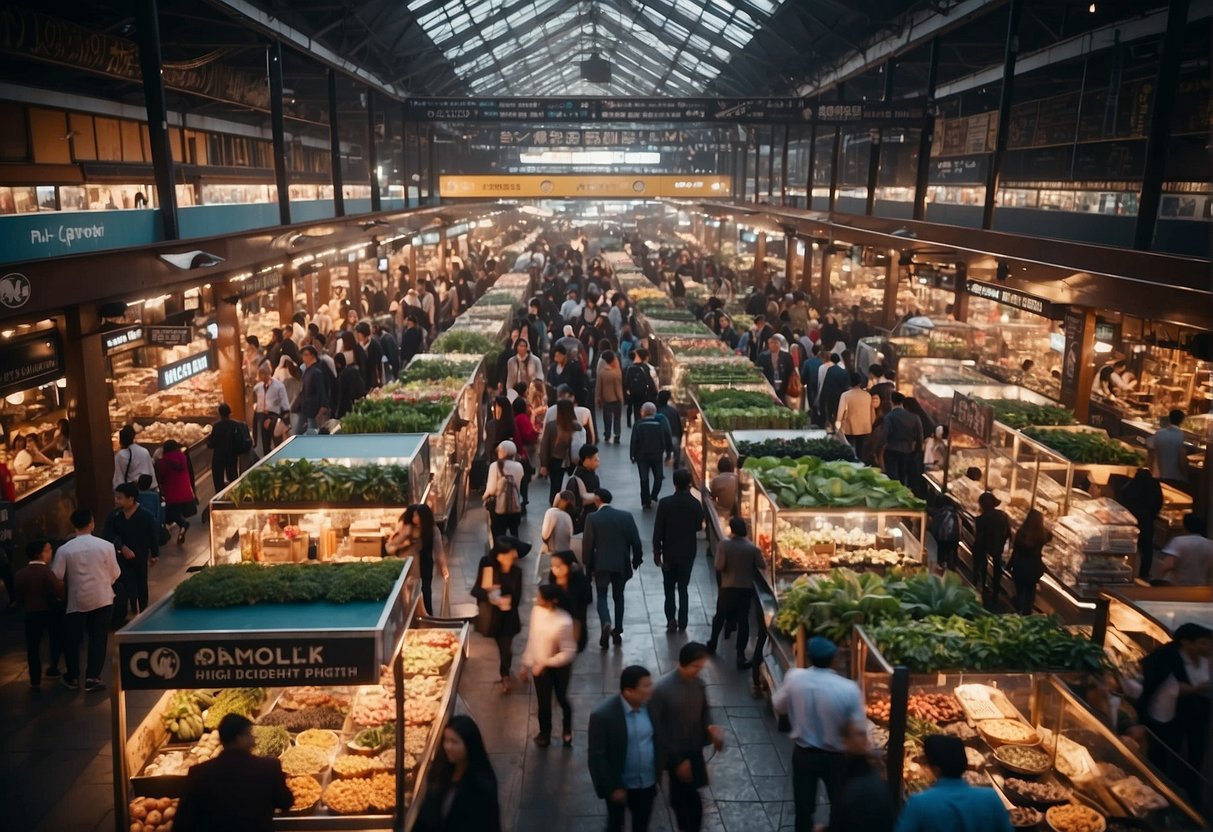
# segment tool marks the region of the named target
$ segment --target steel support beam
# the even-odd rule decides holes
[[[378,162],[378,154],[374,100],[374,91],[368,88],[366,94],[367,140],[366,155],[370,185],[371,212],[378,213],[381,209],[381,187],[379,179]]]
[[[408,147],[410,122],[408,118],[408,110],[407,106],[402,106],[402,134],[401,175],[404,185],[404,206],[406,209],[410,207],[409,196],[409,191],[411,183],[411,175],[409,170],[408,155]]]
[[[268,51],[268,62],[271,112],[272,147],[280,225],[291,225],[291,219],[284,121],[282,63],[281,43],[275,39],[270,45]]]
[[[832,157],[831,176],[828,201],[828,211],[832,213],[836,206],[837,191],[841,153],[841,126],[835,126],[832,148]],[[844,98],[844,86],[841,82],[836,89],[838,101]]]
[[[781,205],[787,205],[788,193],[789,169],[788,171],[789,159],[790,125],[785,125],[782,149],[782,157],[780,185]]]
[[[772,125],[770,131],[770,140],[768,152],[768,186],[767,190],[768,202],[773,201],[774,189],[774,166],[776,146],[776,126]]]
[[[328,75],[329,140],[330,144],[331,174],[334,196],[334,212],[336,217],[345,217],[343,172],[340,142],[336,71],[330,67]],[[328,302],[327,297],[324,302]]]
[[[913,220],[924,220],[926,215],[926,196],[929,182],[930,164],[930,154],[933,142],[935,119],[934,113],[935,89],[937,81],[940,49],[940,41],[938,37],[932,39],[930,47],[926,101],[923,123],[920,132],[913,207]]]
[[[882,132],[880,127],[872,128],[870,147],[865,206],[865,215],[870,216],[874,215],[874,211],[880,164],[882,141]],[[894,63],[891,59],[884,64],[884,83],[882,101],[887,102],[892,100],[893,92]]]
[[[812,210],[813,191],[815,174],[817,135],[817,124],[814,122],[810,127],[808,170],[806,178],[806,199],[805,210]]]
[[[179,239],[177,203],[175,188],[174,164],[168,132],[168,115],[162,73],[162,58],[157,5],[156,0],[137,0],[136,9],[138,48],[154,177],[162,232],[166,241]]]
[[[1010,0],[1004,54],[1002,85],[1000,92],[996,142],[987,173],[985,199],[983,209],[982,229],[993,228],[996,198],[1001,178],[1002,166],[1006,151],[1009,134],[1011,109],[1014,91],[1015,66],[1019,45],[1018,32],[1023,0]]]

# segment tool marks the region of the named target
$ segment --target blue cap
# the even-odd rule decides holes
[[[829,639],[822,636],[815,636],[809,641],[808,648],[808,653],[811,660],[818,661],[823,661],[831,658],[837,653],[837,646]]]

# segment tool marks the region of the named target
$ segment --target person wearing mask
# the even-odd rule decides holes
[[[849,444],[854,448],[857,459],[863,459],[864,445],[873,430],[873,421],[875,416],[874,395],[863,388],[863,376],[853,371],[850,375],[851,388],[839,399],[836,429],[844,434]]]
[[[554,584],[546,583],[539,587],[531,614],[527,642],[521,660],[520,681],[525,683],[528,674],[533,678],[538,704],[539,733],[532,739],[539,748],[547,748],[551,742],[553,693],[562,710],[562,739],[564,747],[572,747],[572,707],[568,699],[568,688],[571,675],[571,666],[578,653],[572,616],[558,604],[562,591]]]
[[[783,345],[779,338],[772,336],[766,341],[768,350],[759,355],[757,363],[763,374],[774,390],[778,398],[782,401],[787,401],[789,380],[795,371],[794,362],[788,352],[783,349]]]
[[[699,677],[709,658],[709,649],[703,643],[689,642],[679,650],[678,666],[655,684],[649,704],[650,715],[658,735],[657,745],[662,748],[668,779],[667,792],[679,832],[699,832],[702,826],[702,804],[698,789],[708,785],[708,772],[702,749],[710,744],[717,753],[724,748],[724,733],[721,726],[710,724],[705,684]]]
[[[623,371],[623,385],[628,413],[628,426],[632,426],[640,417],[640,409],[647,402],[655,402],[659,388],[659,380],[656,371],[648,362],[649,354],[647,349],[641,347],[634,350],[634,362]]]
[[[544,426],[540,444],[540,475],[549,477],[549,505],[555,502],[555,495],[563,489],[566,477],[574,470],[576,462],[580,460],[580,450],[586,443],[586,432],[577,419],[575,406],[570,399],[561,399],[555,406],[555,418]]]
[[[937,734],[925,737],[922,744],[928,767],[935,774],[935,782],[930,788],[909,798],[897,823],[896,832],[1012,832],[1008,811],[993,789],[972,786],[961,777],[968,767],[965,748],[959,737]]]
[[[377,339],[372,338],[370,323],[362,321],[355,326],[354,337],[357,345],[363,352],[361,369],[365,391],[371,391],[383,385],[384,381],[384,355],[383,350]]]
[[[674,450],[672,435],[667,425],[658,417],[656,405],[652,401],[643,403],[640,409],[640,419],[633,427],[630,440],[630,457],[639,474],[642,509],[647,510],[658,497],[663,480],[663,458],[670,459]]]
[[[593,598],[591,584],[572,549],[563,549],[551,552],[550,567],[547,581],[561,590],[558,604],[572,617],[578,653],[584,651],[588,640],[588,610]]]
[[[328,417],[331,400],[328,376],[320,364],[317,349],[309,346],[301,351],[304,368],[301,390],[292,407],[292,411],[299,415],[299,423],[296,427],[296,433],[314,432]]]
[[[208,832],[221,829],[232,832],[271,832],[275,812],[289,810],[295,802],[277,758],[260,756],[254,753],[256,743],[251,720],[239,714],[229,713],[219,722],[218,731],[223,750],[216,758],[190,767],[173,828],[184,832]]]
[[[1003,552],[1012,535],[1010,520],[1007,514],[998,508],[1000,501],[991,491],[985,491],[977,498],[980,512],[976,519],[972,555],[972,566],[974,587],[987,609],[993,611],[996,607],[1001,585],[1003,566]]]
[[[254,431],[260,445],[261,456],[268,454],[275,444],[278,425],[290,412],[290,402],[285,385],[273,377],[269,363],[263,363],[258,370],[258,381],[254,388]]]
[[[1187,621],[1176,628],[1171,642],[1156,649],[1142,660],[1142,692],[1138,702],[1139,717],[1161,743],[1151,738],[1148,749],[1149,760],[1188,791],[1193,798],[1199,799],[1198,773],[1204,764],[1210,725],[1210,655],[1213,650],[1213,630]]]
[[[689,619],[689,585],[697,552],[698,534],[705,524],[702,503],[691,494],[692,475],[689,470],[679,468],[673,474],[674,493],[658,502],[652,540],[655,565],[662,569],[667,633],[686,631]]]
[[[1184,411],[1178,409],[1174,409],[1169,412],[1166,425],[1157,431],[1154,435],[1147,438],[1146,443],[1151,455],[1154,472],[1159,479],[1187,491],[1189,469],[1186,446],[1186,438],[1181,426],[1185,419]]]
[[[232,408],[225,402],[218,406],[218,420],[213,424],[211,432],[207,439],[207,446],[212,450],[212,460],[211,465],[213,486],[216,495],[239,477],[239,458],[252,449],[252,440],[246,423],[232,419]]]
[[[610,443],[613,435],[615,445],[621,442],[621,420],[624,401],[623,376],[618,357],[612,350],[606,350],[601,353],[600,367],[595,383],[594,405],[601,414],[603,427],[603,442]]]
[[[623,832],[626,816],[631,814],[631,832],[647,832],[655,798],[657,780],[665,762],[657,740],[654,723],[648,707],[654,689],[650,672],[642,666],[631,665],[623,669],[620,679],[620,695],[609,697],[595,708],[589,718],[588,763],[595,794],[607,804],[607,832]]]
[[[14,598],[23,610],[27,652],[27,662],[30,689],[40,688],[44,667],[42,661],[41,646],[44,633],[49,641],[49,664],[46,668],[47,678],[60,677],[60,661],[63,654],[63,584],[52,572],[50,566],[54,551],[49,540],[38,539],[28,543],[26,547],[27,564],[14,576]]]
[[[497,781],[479,728],[469,715],[455,714],[449,721],[443,731],[441,743],[436,751],[416,825],[412,828],[415,832],[502,832]]]
[[[521,484],[526,472],[521,463],[517,461],[517,447],[513,441],[505,440],[496,445],[496,462],[489,467],[484,493],[485,499],[489,501],[491,528],[494,540],[505,534],[517,536],[522,515]]]
[[[127,424],[119,432],[120,450],[115,454],[114,461],[115,470],[112,481],[114,488],[123,483],[137,483],[141,475],[151,475],[153,489],[157,486],[155,468],[149,451],[135,442],[136,433],[133,426]]]
[[[1139,554],[1139,576],[1144,580],[1150,580],[1154,554],[1154,532],[1157,519],[1163,507],[1164,500],[1161,485],[1148,468],[1138,468],[1132,480],[1125,485],[1118,497],[1118,501],[1134,516],[1139,533],[1137,546]]]
[[[139,487],[129,483],[123,483],[115,489],[115,509],[107,516],[102,537],[111,542],[117,553],[123,585],[132,612],[138,614],[146,609],[149,601],[148,572],[149,566],[155,564],[159,554],[159,525],[153,515],[139,505]],[[125,607],[120,616],[116,615],[116,620],[125,620]]]
[[[66,599],[64,623],[64,647],[65,671],[59,682],[71,690],[78,690],[80,682],[80,642],[87,636],[87,654],[84,682],[85,692],[101,691],[106,688],[100,677],[107,652],[107,638],[113,615],[114,592],[112,587],[121,577],[114,544],[93,535],[95,525],[92,512],[87,509],[77,509],[70,514],[75,536],[59,548],[51,563],[51,570],[56,579],[66,585]]]
[[[1207,536],[1207,530],[1204,523],[1196,514],[1190,512],[1183,517],[1184,534],[1173,537],[1162,549],[1163,556],[1158,578],[1174,586],[1213,586],[1213,542]]]
[[[837,353],[832,353],[819,371],[818,396],[818,409],[823,423],[828,425],[836,420],[840,400],[842,396],[850,387],[850,376],[848,372],[842,365],[841,355]]]
[[[728,455],[722,455],[718,461],[717,466],[718,472],[710,482],[708,490],[717,507],[718,512],[723,519],[731,518],[737,510],[739,484],[733,460]]]
[[[775,713],[786,715],[791,725],[790,736],[794,744],[792,759],[792,776],[796,832],[812,832],[818,804],[817,793],[819,782],[824,784],[831,806],[839,799],[844,756],[855,733],[866,733],[866,714],[860,690],[855,682],[840,675],[833,670],[838,648],[833,642],[819,635],[809,640],[808,651],[811,667],[791,669],[771,698]]]
[[[165,505],[165,521],[174,525],[178,528],[177,545],[182,546],[190,524],[187,518],[196,513],[198,503],[194,487],[194,475],[191,459],[176,440],[169,439],[165,441],[159,465],[161,489]]]
[[[600,489],[595,493],[600,507],[587,518],[583,539],[583,550],[586,571],[594,582],[597,594],[597,609],[601,625],[600,648],[605,650],[612,639],[617,646],[622,643],[625,604],[624,589],[634,570],[639,568],[643,559],[643,548],[634,516],[609,505],[614,497],[608,489]],[[608,604],[608,592],[615,605],[615,628],[611,628],[610,610]]]
[[[1053,534],[1045,529],[1043,515],[1039,510],[1031,509],[1026,516],[1024,522],[1014,536],[1011,554],[1007,567],[1013,578],[1015,588],[1014,609],[1021,615],[1030,615],[1033,610],[1037,584],[1044,573],[1043,548],[1052,540]]]
[[[532,354],[527,340],[520,338],[514,344],[515,354],[507,361],[506,380],[506,389],[512,389],[518,384],[530,384],[532,380],[544,378],[542,364],[538,356]]]
[[[478,603],[477,632],[494,640],[499,654],[499,671],[502,694],[509,693],[514,638],[521,630],[519,608],[523,595],[523,581],[521,569],[517,565],[517,560],[531,548],[512,536],[502,535],[495,539],[489,554],[480,559],[471,593]]]
[[[919,418],[904,408],[905,396],[895,390],[890,397],[892,409],[883,419],[884,471],[888,477],[910,487],[914,480],[912,475],[917,467],[923,444],[923,428]]]
[[[715,613],[712,620],[708,648],[714,655],[722,629],[728,621],[737,628],[736,642],[737,668],[743,670],[751,667],[746,655],[749,638],[749,607],[754,594],[754,578],[756,571],[765,569],[765,561],[760,549],[751,542],[747,535],[747,523],[742,517],[732,517],[729,522],[729,537],[718,543],[713,565],[720,576],[720,586]]]

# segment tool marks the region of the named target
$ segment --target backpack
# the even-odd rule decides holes
[[[959,540],[958,516],[956,510],[951,507],[943,507],[936,513],[931,531],[937,542],[955,542]]]
[[[658,392],[647,366],[640,364],[632,364],[626,371],[624,381],[625,391],[631,401],[641,403],[655,401]]]
[[[498,486],[498,493],[494,508],[498,514],[516,514],[521,513],[522,509],[521,495],[518,487],[512,478],[505,473],[503,464],[499,463],[500,482]]]

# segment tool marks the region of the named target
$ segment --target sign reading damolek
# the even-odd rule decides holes
[[[440,195],[445,198],[544,198],[553,197],[620,198],[693,197],[731,197],[731,182],[729,177],[716,175],[528,175],[445,175],[440,177]]]

